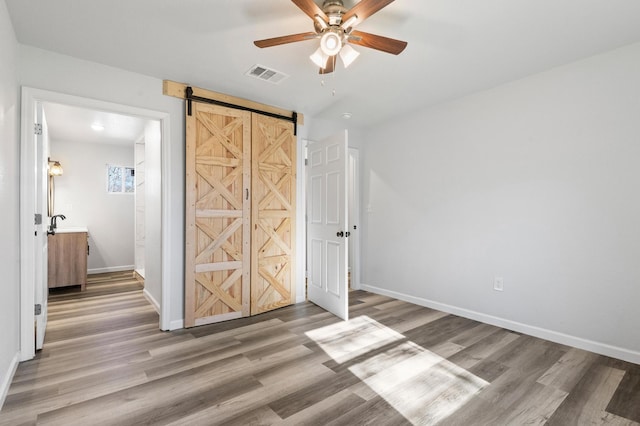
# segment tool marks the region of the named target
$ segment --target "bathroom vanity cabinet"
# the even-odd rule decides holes
[[[80,285],[83,292],[87,282],[88,231],[84,230],[75,231],[71,230],[61,230],[52,235],[48,235],[48,287],[51,288]]]

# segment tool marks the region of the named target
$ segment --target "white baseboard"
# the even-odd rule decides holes
[[[135,265],[121,265],[123,266],[118,266],[99,268],[88,269],[88,274],[96,274],[113,272],[132,271],[134,270]]]
[[[3,376],[2,382],[0,384],[0,410],[1,410],[5,401],[10,386],[16,370],[18,366],[20,355],[18,351],[14,356],[6,372]]]
[[[640,365],[640,352],[635,351],[569,335],[559,332],[525,324],[454,306],[373,286],[361,283],[361,289],[369,292],[383,295],[433,309],[478,321],[543,339],[596,353],[630,362]]]
[[[169,331],[180,329],[184,328],[184,320],[182,319],[180,320],[175,320],[170,322],[170,326]]]
[[[146,288],[143,289],[143,294],[144,296],[154,308],[157,312],[159,315],[160,313],[160,305],[156,299],[150,294]]]
[[[135,269],[135,271],[143,280],[145,277],[145,269],[143,268],[139,269]]]

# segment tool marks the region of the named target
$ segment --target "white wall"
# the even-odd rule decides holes
[[[170,256],[171,260],[170,270],[165,278],[170,286],[170,308],[169,317],[174,326],[179,326],[183,318],[183,288],[184,276],[183,271],[184,185],[184,102],[176,98],[162,95],[162,80],[87,61],[81,60],[21,44],[18,51],[19,57],[19,83],[26,86],[135,107],[170,113],[170,135],[165,135],[170,141],[169,151],[163,156],[170,166],[170,174],[161,177],[170,186],[164,202],[169,206],[168,217],[170,224],[169,229],[164,229],[163,239],[167,240],[171,248]],[[147,269],[151,260],[147,259]]]
[[[159,122],[153,121],[147,124],[144,134],[145,142],[145,222],[145,244],[144,248],[145,266],[145,290],[150,298],[157,303],[161,303],[162,297],[161,281],[162,277],[159,273],[161,265],[157,262],[161,259],[161,248],[162,240],[160,231],[161,227],[160,216],[156,213],[161,210],[162,201],[161,178],[160,173],[161,167],[159,163],[161,146],[161,135]],[[176,285],[180,285],[180,294],[183,294],[184,281],[180,280]],[[182,248],[184,244],[182,239],[176,243]],[[183,268],[181,259],[175,263],[180,264],[181,272]],[[181,136],[180,143],[185,138]],[[172,256],[171,262],[175,261]]]
[[[144,134],[135,142],[135,179],[136,183],[135,202],[135,271],[144,278],[144,271],[145,263],[144,259],[145,243],[145,152],[145,143]]]
[[[20,315],[20,278],[19,249],[20,245],[19,232],[19,166],[20,162],[19,149],[19,93],[17,81],[17,43],[11,22],[4,1],[0,1],[0,207],[0,221],[3,225],[0,229],[0,269],[2,276],[0,283],[0,322],[1,326],[0,331],[0,408],[4,401],[14,369],[17,365],[19,347]]]
[[[135,229],[135,194],[108,194],[106,188],[106,164],[128,167],[134,167],[134,146],[133,141],[127,146],[99,143],[71,142],[52,140],[50,144],[51,158],[61,162],[65,174],[55,178],[55,214],[64,214],[67,220],[58,221],[58,228],[86,226],[89,231],[90,254],[88,258],[88,273],[99,273],[134,269]]]
[[[362,128],[354,124],[354,122],[340,118],[335,120],[331,120],[319,119],[305,116],[306,138],[312,141],[318,141],[337,134],[344,132],[345,128],[348,132],[348,141],[349,147],[360,148],[364,139],[364,132]]]
[[[640,43],[539,74],[367,130],[363,171],[363,281],[373,289],[564,342],[640,362],[640,100]],[[492,290],[494,276],[504,277],[504,292]]]

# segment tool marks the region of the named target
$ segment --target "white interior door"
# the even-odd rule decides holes
[[[308,299],[344,320],[348,320],[347,263],[348,254],[347,247],[348,236],[347,207],[347,130],[343,132],[319,142],[313,142],[308,145],[307,190],[307,248],[308,270]]]
[[[40,125],[39,130],[35,132],[35,173],[36,185],[35,198],[36,216],[40,215],[40,223],[36,220],[34,233],[35,237],[35,248],[34,252],[35,264],[35,282],[34,297],[36,306],[40,305],[40,314],[36,314],[36,331],[35,335],[36,345],[36,350],[43,348],[47,319],[48,285],[48,247],[47,230],[48,182],[48,166],[49,144],[46,120],[41,102],[36,102],[36,109],[35,113],[36,123]]]

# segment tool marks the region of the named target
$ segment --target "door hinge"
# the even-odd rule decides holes
[[[305,166],[308,166],[308,160],[309,159],[305,158]]]
[[[34,314],[37,315],[41,315],[42,311],[42,305],[40,304],[36,304],[35,306],[35,310]]]
[[[35,212],[34,220],[34,224],[37,225],[41,225],[42,223],[42,214],[36,213]]]
[[[34,134],[37,135],[42,135],[42,124],[38,123],[35,123],[34,126]]]

